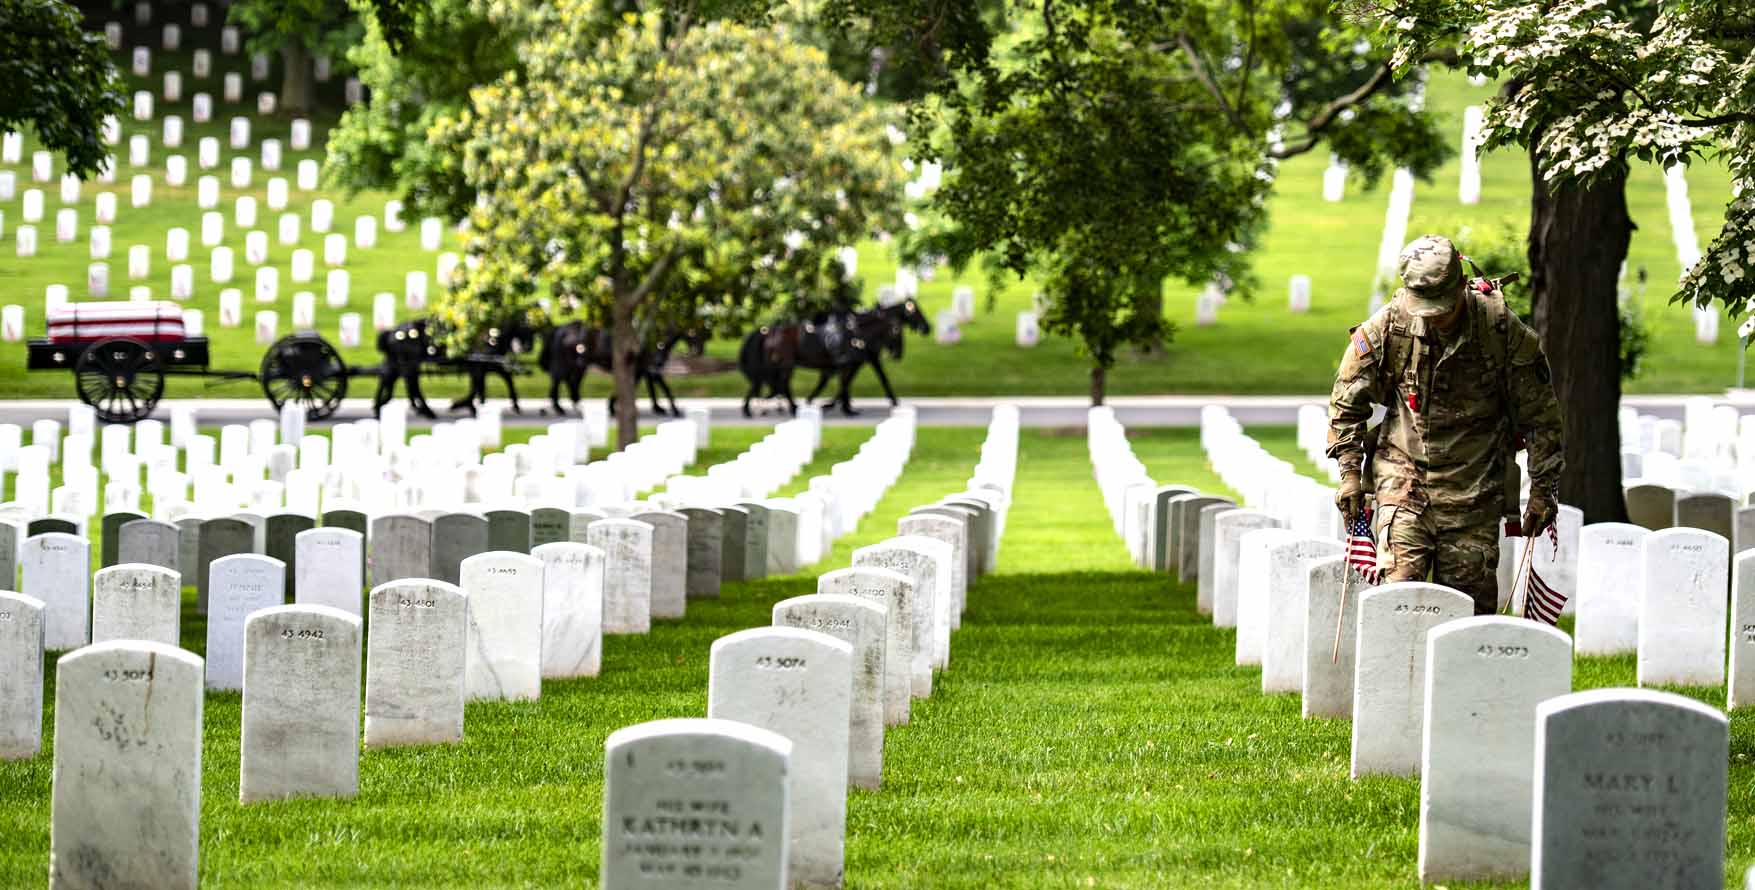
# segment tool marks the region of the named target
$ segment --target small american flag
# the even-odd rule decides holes
[[[1362,511],[1357,517],[1348,520],[1346,552],[1347,565],[1356,570],[1367,583],[1374,585],[1379,583],[1380,577],[1377,567],[1377,556],[1370,526],[1371,510]]]
[[[1530,576],[1525,595],[1524,617],[1551,625],[1556,626],[1568,598],[1567,594],[1556,590],[1547,584],[1536,571],[1532,562],[1530,569]],[[1551,525],[1548,533],[1557,554],[1557,533]],[[1536,544],[1532,540],[1531,547]]]

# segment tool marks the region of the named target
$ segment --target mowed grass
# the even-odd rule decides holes
[[[286,153],[280,172],[260,169],[260,140],[276,137],[287,147],[290,117],[255,115],[256,93],[279,88],[278,58],[265,81],[250,81],[248,56],[218,53],[218,27],[185,30],[181,51],[159,51],[159,22],[143,29],[105,3],[87,3],[89,28],[122,18],[126,37],[117,59],[127,74],[127,49],[138,44],[154,48],[151,77],[125,77],[130,90],[147,90],[157,97],[152,122],[124,118],[119,177],[114,184],[86,183],[80,200],[80,234],[71,244],[54,243],[59,184],[30,182],[30,152],[38,148],[34,135],[26,132],[23,161],[13,167],[18,195],[0,204],[6,227],[0,250],[0,302],[25,305],[30,335],[42,334],[42,296],[48,284],[69,284],[75,300],[86,299],[87,239],[96,192],[114,191],[122,205],[112,228],[111,299],[127,299],[129,285],[149,286],[155,299],[170,298],[170,263],[165,260],[165,233],[174,226],[190,230],[196,290],[185,305],[204,310],[216,369],[255,371],[266,347],[255,342],[253,318],[259,308],[279,312],[279,333],[290,332],[293,294],[308,290],[317,296],[316,330],[340,348],[339,315],[361,313],[365,342],[342,351],[349,364],[366,368],[379,363],[371,331],[373,294],[396,294],[399,319],[417,314],[401,304],[406,272],[425,271],[432,283],[438,253],[420,248],[415,219],[403,233],[380,232],[375,249],[349,248],[352,297],[345,308],[325,304],[321,235],[310,230],[310,205],[320,197],[335,202],[335,231],[351,238],[355,217],[380,215],[388,193],[349,194],[327,183],[311,192],[292,189],[287,210],[303,217],[298,245],[279,243],[276,212],[266,207],[266,183],[272,175],[294,182],[297,161],[322,158],[327,133],[338,117],[342,77],[320,86],[331,107],[313,115],[313,150]],[[1326,156],[1320,151],[1282,163],[1270,207],[1270,227],[1253,258],[1262,286],[1259,300],[1231,299],[1211,327],[1194,326],[1197,285],[1167,284],[1165,314],[1181,328],[1166,352],[1148,357],[1128,355],[1108,380],[1111,393],[1316,393],[1326,391],[1350,326],[1367,317],[1389,184],[1366,190],[1351,182],[1344,200],[1331,204],[1320,196]],[[951,347],[911,334],[904,360],[888,366],[898,393],[905,395],[1075,395],[1087,393],[1089,364],[1069,339],[1047,338],[1031,350],[1014,345],[1016,314],[1031,308],[1035,284],[1011,279],[991,294],[982,272],[940,269],[920,286],[920,301],[930,317],[950,307],[953,288],[964,283],[977,289],[977,317],[962,326],[962,342]],[[1691,310],[1667,303],[1680,272],[1673,250],[1660,170],[1640,166],[1629,183],[1629,206],[1637,225],[1627,275],[1653,334],[1644,372],[1628,389],[1637,392],[1715,392],[1736,382],[1735,322],[1725,322],[1717,345],[1696,344]],[[1416,188],[1409,235],[1527,223],[1530,175],[1524,153],[1503,150],[1482,159],[1483,200],[1472,208],[1457,201],[1458,162],[1453,160]],[[234,250],[236,273],[228,285],[211,281],[208,248],[201,245],[195,181],[204,173],[221,178],[224,244]],[[270,304],[255,302],[253,269],[244,259],[245,230],[233,223],[234,200],[245,193],[258,199],[257,228],[270,236],[269,266],[279,270],[280,296]],[[1495,89],[1447,72],[1432,72],[1427,105],[1440,115],[1446,140],[1460,141],[1463,108],[1486,101]],[[24,373],[25,349],[15,343],[0,348],[0,397],[72,396],[68,373]],[[1715,235],[1731,190],[1723,167],[1708,162],[1688,171],[1696,226],[1703,245]],[[46,204],[36,258],[15,257],[12,241],[28,188],[43,189]],[[891,241],[861,243],[858,272],[871,302],[880,285],[894,280],[897,259]],[[678,396],[742,395],[746,384],[736,372],[673,380]],[[171,378],[167,395],[262,398],[256,385],[244,381],[214,387],[194,378]],[[219,291],[227,286],[243,290],[245,318],[238,329],[219,326]],[[1286,310],[1287,283],[1297,273],[1313,278],[1312,310],[1295,316]],[[314,282],[292,283],[289,258],[295,246],[315,251],[318,268]],[[154,176],[153,204],[140,210],[128,206],[128,178],[138,172]],[[135,243],[151,247],[151,273],[139,282],[127,277],[127,247]],[[221,164],[213,170],[196,169],[196,146],[203,135],[221,139]],[[164,157],[175,152],[188,158],[191,176],[183,188],[164,183]],[[232,151],[225,129],[234,114],[252,119],[251,148]],[[258,161],[250,189],[232,189],[228,169],[234,155]],[[236,71],[246,76],[244,102],[228,105],[220,99],[223,74]],[[215,121],[194,125],[189,98],[199,90],[215,96]],[[127,136],[145,134],[153,145],[148,165],[127,166]],[[162,118],[181,115],[186,133],[180,149],[161,145]],[[193,79],[190,56],[197,46],[213,50],[214,72],[208,79]],[[174,69],[184,72],[183,99],[163,102],[162,72]],[[457,378],[436,378],[428,389],[438,399],[461,392]],[[735,359],[738,344],[734,338],[713,342],[711,355]],[[871,398],[882,393],[869,373],[856,383],[855,393]],[[586,378],[590,393],[607,393],[608,377],[595,373]],[[463,237],[447,229],[443,250],[462,251]],[[351,394],[370,395],[374,380],[356,379]],[[546,389],[546,380],[520,380],[527,393]],[[1642,268],[1650,280],[1642,290],[1634,281]]]
[[[1090,472],[1082,430],[1024,432],[1016,491],[997,571],[977,584],[932,699],[915,703],[912,725],[888,731],[884,788],[851,792],[846,832],[849,888],[1269,887],[1300,888],[1416,887],[1417,779],[1347,779],[1350,723],[1300,720],[1296,696],[1261,696],[1257,669],[1232,666],[1233,636],[1195,614],[1191,588],[1133,569],[1108,522]],[[704,715],[708,648],[719,635],[767,622],[773,601],[814,590],[813,574],[846,564],[852,548],[881,539],[908,508],[961,489],[977,453],[981,430],[923,428],[906,473],[869,518],[811,573],[728,586],[718,602],[692,601],[685,620],[658,623],[648,636],[607,638],[602,677],[546,683],[539,703],[469,704],[462,745],[365,753],[358,799],[237,805],[239,696],[208,696],[204,758],[203,883],[210,887],[540,887],[597,885],[603,739],[618,727],[650,719]],[[0,886],[39,886],[47,867],[50,756],[0,765]],[[1728,889],[1755,857],[1755,770],[1749,762],[1755,726],[1741,713],[1733,722]],[[1132,446],[1156,478],[1225,491],[1203,462],[1194,430],[1135,430]],[[1575,688],[1633,684],[1633,660],[1580,658]],[[830,427],[810,474],[855,450],[865,431]],[[199,652],[200,624],[187,613],[184,641]],[[1722,707],[1720,690],[1690,690],[1704,701]],[[737,451],[729,429],[713,460]],[[1270,428],[1251,432],[1270,439],[1291,433]]]

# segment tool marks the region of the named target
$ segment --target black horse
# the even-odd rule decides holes
[[[425,398],[420,381],[423,366],[442,366],[462,369],[470,379],[469,392],[450,406],[451,411],[468,410],[473,414],[477,403],[485,400],[486,378],[490,372],[498,374],[506,383],[514,413],[521,413],[510,364],[506,357],[516,351],[527,351],[535,342],[538,333],[520,318],[504,325],[491,327],[477,338],[471,351],[461,359],[451,360],[444,343],[445,332],[434,319],[423,317],[404,322],[378,335],[377,346],[384,359],[379,375],[379,384],[374,400],[374,417],[393,396],[398,379],[405,383],[410,404],[418,415],[430,419],[438,419]]]
[[[522,414],[513,378],[513,368],[508,356],[531,352],[541,333],[530,324],[524,315],[518,314],[503,325],[490,327],[477,337],[474,347],[462,362],[470,381],[469,391],[449,407],[451,411],[467,410],[474,416],[477,405],[486,402],[486,381],[489,373],[497,374],[506,384],[513,414]]]
[[[613,338],[609,331],[576,321],[553,328],[543,339],[543,348],[538,363],[550,376],[549,399],[554,410],[563,416],[568,413],[559,400],[561,386],[565,383],[575,409],[581,399],[581,386],[588,370],[593,366],[613,374]],[[678,343],[687,344],[687,356],[698,357],[704,353],[707,336],[704,330],[690,328],[679,331],[671,331],[640,350],[635,360],[635,385],[645,382],[654,412],[659,415],[683,416],[664,377],[664,369]],[[659,402],[659,389],[669,403],[668,412]],[[614,413],[615,399],[613,393],[608,404],[610,412]]]
[[[739,367],[750,384],[743,403],[744,416],[751,416],[750,401],[764,393],[786,399],[789,412],[795,415],[797,408],[791,389],[791,378],[797,368],[815,369],[822,373],[807,402],[819,396],[832,376],[839,378],[839,391],[830,406],[839,405],[844,415],[856,415],[850,400],[851,382],[861,367],[870,364],[892,406],[899,403],[882,365],[882,354],[887,350],[896,361],[903,357],[906,330],[929,335],[932,329],[913,298],[897,304],[844,316],[821,316],[808,323],[764,326],[746,337],[739,352]],[[842,325],[843,331],[835,331],[830,325]]]
[[[420,369],[422,364],[444,360],[445,351],[442,344],[433,338],[430,319],[419,318],[380,332],[377,338],[377,347],[383,357],[378,386],[373,405],[373,416],[378,416],[382,408],[393,396],[397,379],[405,381],[409,401],[416,413],[424,418],[438,419],[425,398],[420,385]]]

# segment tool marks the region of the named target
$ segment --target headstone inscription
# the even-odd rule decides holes
[[[720,511],[711,508],[687,507],[679,510],[688,520],[687,562],[685,584],[688,598],[718,598],[723,577],[722,560],[723,517]]]
[[[883,756],[885,688],[884,657],[885,653],[887,609],[875,601],[845,594],[814,594],[783,600],[773,606],[773,623],[777,626],[801,628],[833,636],[852,647],[852,692],[850,722],[849,781],[852,786],[875,789],[881,786]]]
[[[794,745],[783,735],[738,721],[694,718],[661,720],[626,727],[611,734],[605,743],[603,827],[600,879],[603,890],[786,890],[789,854],[791,758]],[[710,818],[716,830],[711,838],[670,840],[680,820]]]
[[[1536,622],[1496,615],[1464,618],[1440,625],[1428,631],[1424,736],[1421,765],[1419,872],[1422,883],[1471,880],[1512,880],[1526,876],[1530,857],[1529,835],[1536,706],[1544,700],[1571,692],[1571,640],[1556,628]]]
[[[457,586],[428,579],[394,581],[375,588],[368,598],[370,630],[367,643],[365,701],[365,747],[370,748],[458,742],[463,737],[467,633],[465,593]]]
[[[542,564],[543,608],[542,612],[541,675],[544,679],[599,675],[601,663],[605,557],[601,549],[590,545],[563,541],[539,545],[531,552]]]
[[[44,604],[37,598],[7,591],[0,591],[0,760],[27,759],[35,756],[41,749],[43,713]]]
[[[257,554],[243,553],[223,557],[214,561],[209,570],[213,597],[206,629],[206,685],[209,690],[240,690],[244,681],[245,628],[248,617],[257,611],[284,605],[284,565],[277,560]]]
[[[1367,775],[1416,775],[1419,769],[1423,731],[1427,632],[1443,622],[1474,615],[1473,599],[1453,589],[1424,582],[1397,582],[1380,586],[1361,597],[1358,612],[1351,759],[1351,775],[1354,779]]]
[[[913,654],[914,586],[911,578],[897,571],[874,566],[865,566],[834,570],[818,577],[818,595],[850,595],[883,607],[885,616],[884,643],[884,712],[886,725],[906,725],[910,722]]]
[[[181,598],[181,581],[177,572],[158,566],[125,563],[101,569],[94,574],[92,585],[92,641],[96,643],[127,639],[142,640],[176,646],[180,644],[179,629]]]
[[[790,881],[796,886],[840,886],[843,876],[853,649],[840,640],[821,633],[787,627],[752,628],[719,638],[711,647],[708,701],[708,718],[736,720],[776,732],[793,742],[791,772]]]
[[[467,595],[466,691],[470,700],[487,699],[532,700],[540,698],[543,627],[543,563],[532,555],[508,551],[492,551],[464,559],[460,572],[462,588]]]
[[[244,804],[295,797],[353,797],[358,791],[362,622],[358,616],[325,606],[291,605],[265,609],[250,615],[245,626],[240,782],[240,802]]]
[[[203,698],[201,658],[178,648],[144,641],[113,641],[80,649],[61,657],[56,666],[55,735],[50,827],[50,887],[58,888],[110,887],[123,875],[130,886],[191,890],[198,886]]]
[[[1728,721],[1722,713],[1693,699],[1661,691],[1610,688],[1569,694],[1542,702],[1536,709],[1534,792],[1530,866],[1533,890],[1676,890],[1723,887],[1729,751]]]

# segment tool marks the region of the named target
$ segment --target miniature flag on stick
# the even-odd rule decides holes
[[[1556,626],[1568,598],[1567,594],[1556,590],[1546,583],[1535,570],[1532,560],[1529,569],[1529,576],[1525,592],[1524,617],[1554,626]],[[1550,525],[1548,533],[1556,553],[1558,547],[1556,530]],[[1532,540],[1531,547],[1536,543]]]
[[[1366,582],[1375,586],[1381,581],[1377,565],[1377,556],[1370,528],[1370,511],[1365,511],[1348,521],[1346,552],[1348,566],[1357,571]]]

